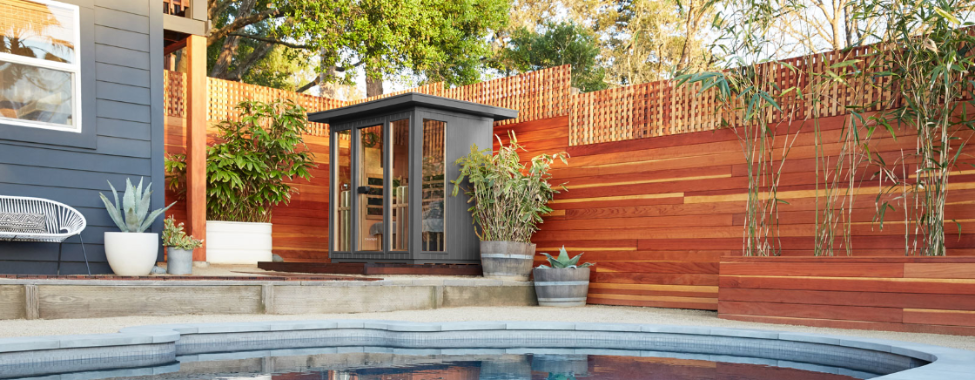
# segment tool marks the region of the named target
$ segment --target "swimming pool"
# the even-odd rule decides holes
[[[910,343],[772,331],[658,325],[503,322],[414,323],[385,321],[331,320],[149,326],[124,329],[120,334],[0,339],[0,378],[55,375],[63,379],[88,379],[120,377],[219,379],[233,377],[280,379],[315,379],[366,378],[438,378],[429,365],[451,373],[465,373],[445,379],[528,379],[532,378],[649,379],[806,379],[829,380],[867,378],[890,380],[965,378],[975,372],[975,352]],[[196,369],[222,366],[249,369],[200,373]],[[675,373],[668,377],[653,377],[655,373]],[[362,377],[385,374],[393,377]]]

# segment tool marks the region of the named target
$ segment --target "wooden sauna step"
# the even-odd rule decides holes
[[[303,262],[258,262],[258,268],[270,271],[298,273],[341,274],[379,275],[428,275],[451,276],[478,276],[482,275],[481,265],[477,264],[418,264],[396,263],[325,263]]]

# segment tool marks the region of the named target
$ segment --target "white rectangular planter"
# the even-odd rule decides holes
[[[208,262],[212,264],[242,264],[255,265],[260,261],[272,261],[272,224],[268,223],[240,222],[214,221],[206,221],[206,257]]]

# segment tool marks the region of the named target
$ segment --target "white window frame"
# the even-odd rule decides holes
[[[37,121],[16,119],[0,116],[0,124],[4,124],[27,127],[56,130],[65,132],[82,133],[82,117],[80,77],[81,73],[81,56],[80,7],[76,5],[50,0],[23,0],[71,10],[74,14],[74,32],[75,36],[73,52],[74,56],[73,63],[56,62],[33,57],[28,57],[6,53],[0,53],[0,60],[14,63],[72,73],[72,95],[71,105],[73,126]]]

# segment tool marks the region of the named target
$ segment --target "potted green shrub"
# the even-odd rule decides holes
[[[203,241],[195,238],[185,233],[183,223],[176,224],[173,215],[164,220],[164,229],[162,234],[163,246],[167,248],[167,273],[173,275],[183,275],[192,274],[193,254],[193,250],[202,246]]]
[[[539,305],[544,306],[569,307],[585,305],[587,298],[591,263],[578,264],[582,254],[570,258],[563,245],[557,258],[545,253],[549,266],[541,265],[534,269],[534,284]]]
[[[145,232],[160,215],[173,205],[149,212],[151,200],[151,183],[144,188],[142,178],[137,187],[133,188],[131,181],[127,177],[125,191],[120,204],[117,192],[113,185],[109,182],[114,198],[114,205],[103,193],[99,194],[111,218],[122,232],[104,232],[104,246],[107,260],[114,273],[123,276],[144,276],[150,273],[157,260],[159,243],[159,234]]]
[[[506,145],[498,138],[501,145],[497,153],[492,155],[492,150],[479,150],[475,144],[468,155],[457,160],[460,167],[460,176],[451,182],[454,186],[452,193],[455,197],[464,181],[468,181],[465,192],[474,204],[468,209],[472,213],[476,233],[480,240],[480,254],[484,277],[527,281],[532,269],[535,247],[530,241],[532,234],[538,230],[538,224],[542,223],[542,215],[551,211],[547,204],[559,191],[549,183],[551,165],[558,159],[567,164],[568,153],[563,152],[555,154],[542,154],[533,158],[527,167],[521,163],[518,151],[527,151],[517,142],[516,135],[512,131],[509,135],[510,144]],[[566,190],[563,183],[559,188]]]
[[[291,184],[296,178],[311,180],[310,169],[314,167],[314,156],[304,143],[303,134],[307,132],[306,110],[289,100],[267,102],[242,101],[236,109],[240,111],[239,121],[226,120],[219,124],[218,142],[208,147],[206,171],[207,183],[207,262],[218,264],[255,264],[260,261],[272,261],[272,232],[271,215],[274,206],[290,203],[291,195],[299,191]],[[185,155],[171,155],[166,163],[170,187],[180,193],[185,189]]]

